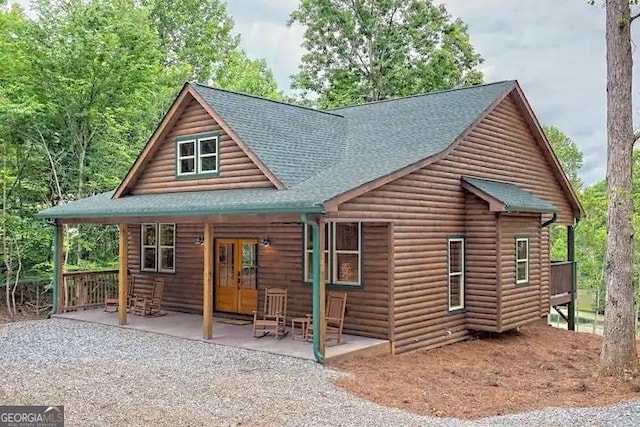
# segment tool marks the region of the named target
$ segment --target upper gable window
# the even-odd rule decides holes
[[[176,140],[176,168],[177,176],[181,177],[196,176],[203,174],[217,174],[219,171],[219,135],[206,134],[186,137]]]

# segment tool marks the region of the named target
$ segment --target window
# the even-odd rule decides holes
[[[448,303],[449,311],[456,310],[464,308],[464,295],[465,291],[464,272],[464,238],[450,238],[448,241]]]
[[[183,139],[177,141],[176,156],[176,170],[178,176],[193,176],[201,174],[210,174],[219,172],[219,143],[218,136],[209,134],[198,137],[192,137]]]
[[[313,256],[313,234],[311,225],[306,225],[305,228],[305,281],[313,281],[313,274],[312,270],[313,262],[312,258]],[[330,228],[328,223],[325,223],[325,244],[324,248],[325,262],[325,283],[329,283],[331,271],[330,268]]]
[[[168,272],[175,272],[175,224],[164,224],[142,224],[141,229],[141,271]]]
[[[516,240],[516,284],[523,284],[528,283],[529,279],[529,238],[518,237]]]
[[[357,286],[361,285],[361,263],[362,231],[361,223],[332,223],[331,227],[327,222],[325,226],[325,282],[338,285]],[[304,245],[305,250],[304,261],[305,281],[312,281],[313,247],[312,226],[306,225],[304,233]]]
[[[333,245],[332,249],[333,269],[333,283],[344,285],[359,285],[361,272],[360,263],[361,235],[361,223],[333,223]]]

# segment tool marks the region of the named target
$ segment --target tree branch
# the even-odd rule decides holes
[[[630,23],[631,23],[636,19],[640,17],[640,12],[639,12],[635,14],[630,17]]]

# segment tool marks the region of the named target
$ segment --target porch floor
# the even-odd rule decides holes
[[[203,341],[202,334],[202,316],[187,313],[171,312],[159,317],[144,317],[132,315],[127,316],[128,324],[123,326],[118,325],[118,314],[104,312],[101,308],[54,314],[52,317],[83,321],[162,334],[187,339]],[[214,317],[213,338],[205,342],[249,349],[305,359],[314,360],[312,343],[303,341],[293,341],[291,332],[284,338],[278,340],[271,336],[256,339],[252,337],[252,323],[242,325],[225,323],[229,320]],[[389,341],[352,335],[343,334],[342,344],[337,345],[328,341],[326,350],[325,359],[331,359],[347,357],[363,354],[386,354],[390,352]]]

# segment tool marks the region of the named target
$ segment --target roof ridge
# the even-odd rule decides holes
[[[358,104],[354,104],[341,107],[332,108],[324,111],[330,112],[343,109],[363,106],[388,102],[399,101],[413,98],[458,91],[466,90],[475,88],[484,87],[501,84],[517,82],[517,80],[503,80],[499,81],[481,84],[477,85],[467,86],[441,90],[423,93],[415,94],[401,97],[393,98],[389,98],[381,100],[367,102]]]
[[[268,98],[261,96],[235,91],[229,90],[204,84],[194,81],[190,81],[189,83],[194,85],[203,87],[209,89],[216,90],[224,92],[262,100],[283,105],[294,107],[306,110],[329,115],[337,117],[344,118],[344,116],[340,114],[325,110],[321,110],[316,108],[304,106],[288,102],[276,100]]]

